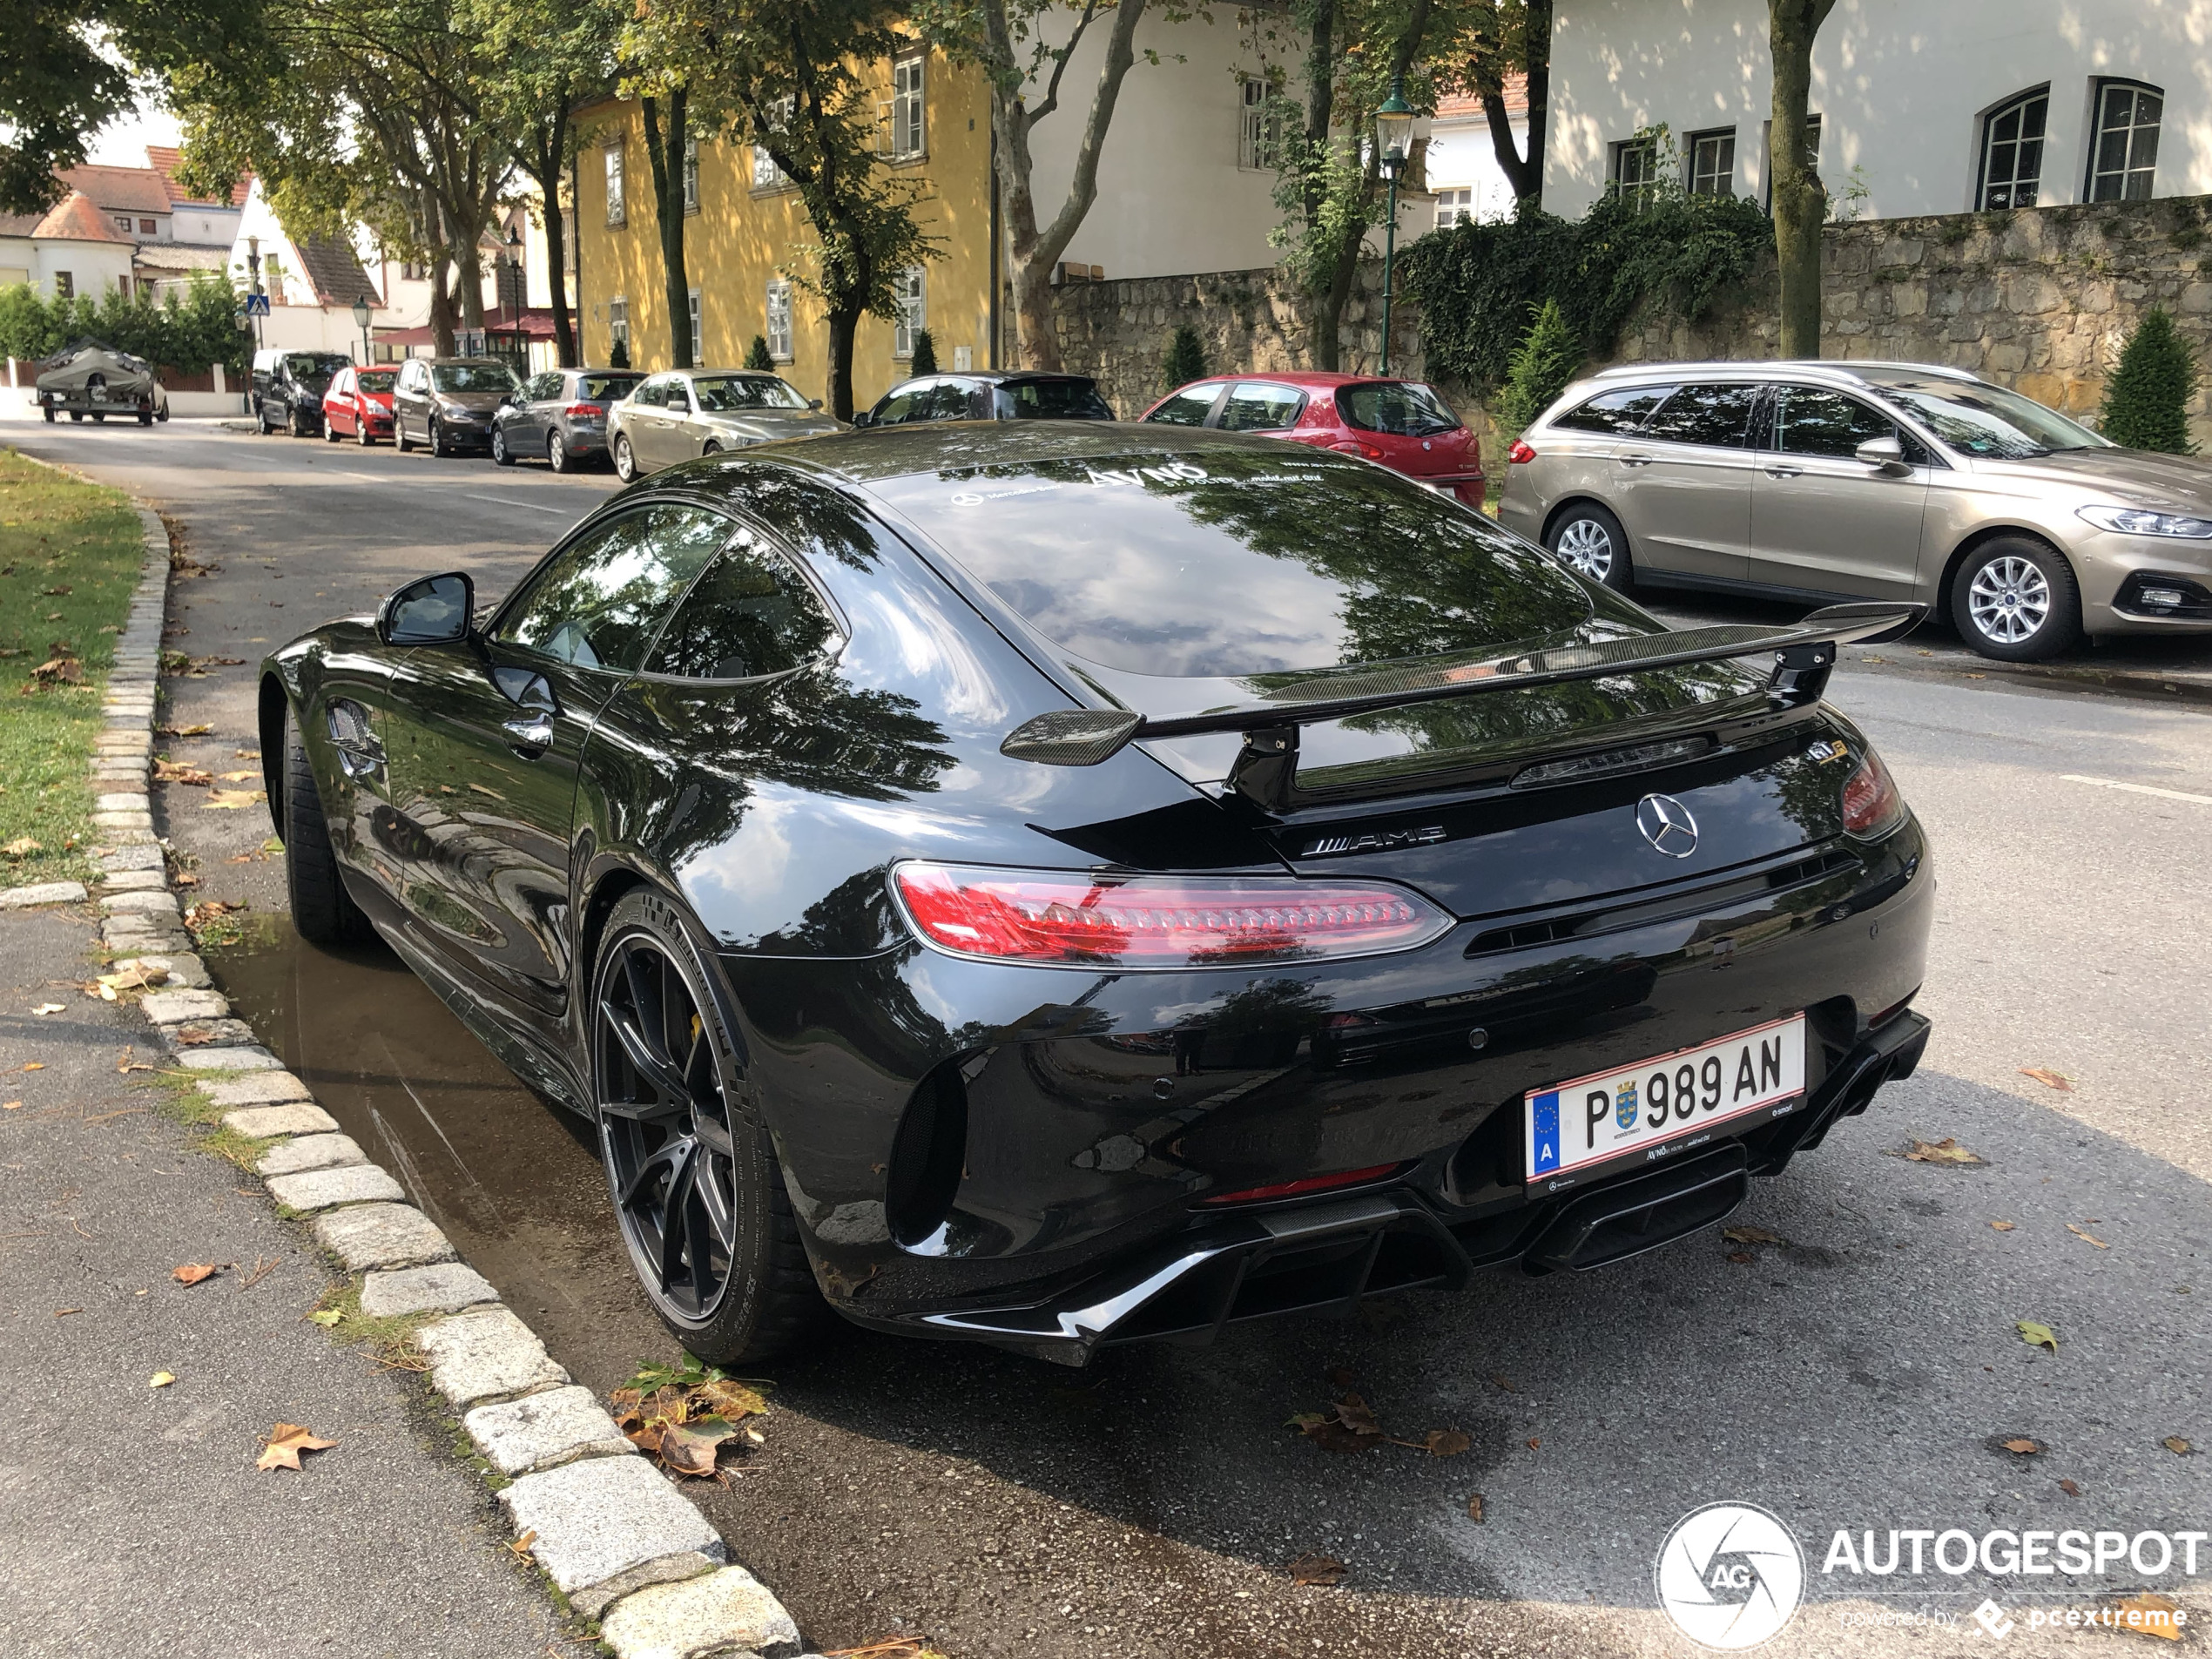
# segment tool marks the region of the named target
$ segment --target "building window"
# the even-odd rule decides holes
[[[2034,207],[2039,199],[2040,169],[2048,107],[2048,87],[2017,96],[1986,116],[1975,205],[1978,211]]]
[[[1241,100],[1238,165],[1243,170],[1273,171],[1280,165],[1284,129],[1283,109],[1264,78],[1246,76],[1241,79]]]
[[[132,217],[126,215],[115,215],[115,224],[120,230],[127,234],[132,231],[133,226]]]
[[[67,299],[74,296],[73,272],[65,270],[57,270],[53,274],[54,291],[57,298]]]
[[[894,292],[899,313],[894,328],[893,356],[899,359],[912,357],[914,334],[927,327],[925,273],[921,266],[908,266],[894,277]]]
[[[896,159],[920,158],[925,152],[924,57],[917,56],[896,60],[893,67],[893,98],[891,105],[891,156]]]
[[[1650,205],[1657,192],[1659,153],[1656,138],[1641,137],[1613,145],[1611,178],[1615,191],[1628,199],[1638,211]]]
[[[682,182],[684,211],[687,215],[699,212],[698,145],[697,138],[687,138],[685,144],[682,165]]]
[[[2097,88],[2087,197],[2093,202],[2148,199],[2152,194],[2162,107],[2162,94],[2158,89],[2132,84],[2107,82]]]
[[[1437,194],[1435,228],[1441,230],[1474,221],[1473,187],[1440,190]]]
[[[765,294],[766,328],[765,335],[771,357],[779,361],[790,361],[793,356],[792,336],[792,285],[787,280],[777,279],[767,282]]]
[[[777,165],[770,152],[765,146],[757,143],[752,145],[752,187],[756,190],[765,190],[781,187],[788,183],[788,178]],[[792,98],[778,99],[770,108],[771,131],[780,132],[786,128],[795,108]]]
[[[401,264],[401,276],[403,280],[426,280],[428,273],[427,264],[422,260],[408,260]]]
[[[603,152],[605,172],[606,221],[610,226],[626,224],[626,206],[624,192],[624,152],[619,145],[607,146]]]
[[[701,291],[696,287],[689,290],[688,303],[690,334],[690,354],[692,367],[701,366],[704,362]]]
[[[630,321],[626,298],[616,295],[608,301],[608,325],[610,347],[619,345],[627,355],[630,340]]]
[[[153,219],[142,217],[138,220],[140,234],[152,235],[158,233],[157,221]]]
[[[1733,194],[1735,132],[1733,128],[1692,134],[1689,139],[1690,170],[1689,188],[1691,194],[1725,197]]]

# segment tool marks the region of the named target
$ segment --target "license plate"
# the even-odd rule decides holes
[[[1578,1184],[1602,1167],[1658,1161],[1784,1115],[1803,1103],[1806,1037],[1804,1015],[1797,1015],[1629,1067],[1593,1074],[1526,1096],[1527,1167],[1530,1186],[1554,1192]]]

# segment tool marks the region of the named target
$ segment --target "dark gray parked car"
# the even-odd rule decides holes
[[[855,415],[854,426],[880,427],[938,421],[1058,419],[1113,421],[1116,417],[1089,377],[1049,371],[981,371],[920,377],[894,386],[872,409]]]
[[[520,384],[510,368],[496,358],[411,358],[402,363],[394,393],[395,437],[397,448],[405,453],[420,442],[439,457],[463,448],[485,448],[489,445],[493,417]]]
[[[543,372],[527,381],[494,415],[490,439],[493,460],[504,466],[521,459],[546,458],[555,472],[568,473],[587,461],[608,457],[607,419],[609,411],[647,376],[641,371],[597,368],[558,368]]]

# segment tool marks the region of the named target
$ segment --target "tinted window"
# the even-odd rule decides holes
[[[768,408],[806,409],[807,401],[781,379],[766,375],[700,378],[691,382],[695,401],[700,409],[720,412]]]
[[[1251,431],[1278,430],[1294,426],[1306,402],[1305,395],[1291,388],[1261,382],[1243,382],[1232,387],[1223,407],[1218,424],[1221,429]]]
[[[578,381],[578,395],[585,401],[618,401],[630,394],[638,383],[640,377],[635,375],[592,374],[580,376]]]
[[[1113,420],[1114,413],[1089,379],[1075,377],[1046,381],[1028,381],[999,386],[996,395],[999,418]]]
[[[1640,435],[1647,438],[1713,447],[1742,447],[1747,441],[1750,417],[1757,399],[1757,387],[1749,384],[1686,386],[1675,392],[1646,425]]]
[[[919,412],[918,406],[925,408],[927,395],[933,388],[926,385],[905,387],[889,395],[878,404],[872,415],[872,423],[879,425],[902,423],[919,418],[927,418]]]
[[[1899,435],[1893,421],[1862,403],[1826,389],[1788,385],[1776,389],[1775,448],[1788,453],[1851,459],[1860,444],[1873,439]]]
[[[916,406],[908,417],[914,421],[958,421],[974,417],[976,413],[973,407],[972,383],[957,381],[941,381],[925,389],[918,397]]]
[[[545,401],[558,398],[562,395],[563,377],[556,370],[536,376],[526,384],[523,395],[529,401]]]
[[[630,671],[638,666],[670,606],[733,530],[730,521],[697,508],[667,503],[621,515],[582,534],[543,566],[495,630],[496,638],[579,665]]]
[[[1394,435],[1425,436],[1458,429],[1461,423],[1437,393],[1426,386],[1406,382],[1375,382],[1345,388],[1337,394],[1338,408],[1348,424],[1359,428]]]
[[[1177,392],[1145,417],[1148,421],[1182,426],[1202,427],[1222,388],[1216,383],[1188,388]]]
[[[738,679],[794,668],[820,654],[836,631],[812,589],[785,560],[739,531],[739,541],[725,549],[691,590],[664,635],[648,667],[651,672],[691,678]]]
[[[667,381],[649,381],[640,385],[631,395],[630,401],[639,406],[648,408],[665,407],[670,385]]]
[[[1589,400],[1549,423],[1554,428],[1603,433],[1621,433],[1636,429],[1674,388],[1669,387],[1646,388],[1607,392]]]
[[[1072,654],[1115,669],[1159,676],[1227,676],[1327,666],[1470,649],[1545,635],[1580,623],[1589,612],[1587,596],[1561,569],[1472,511],[1394,474],[1285,442],[1248,449],[1211,446],[1184,455],[1163,449],[982,468],[954,468],[879,484],[881,493],[1004,602]]]
[[[436,390],[449,394],[478,393],[506,394],[515,388],[517,378],[505,365],[494,362],[459,362],[437,365],[430,370]]]
[[[356,378],[355,383],[359,390],[370,393],[388,394],[394,389],[396,375],[392,369],[369,369],[361,371]]]

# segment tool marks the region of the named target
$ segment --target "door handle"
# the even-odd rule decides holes
[[[549,717],[540,716],[505,722],[502,728],[512,740],[511,747],[531,757],[552,745],[555,729]]]
[[[1769,476],[1777,479],[1788,479],[1802,475],[1804,469],[1782,465],[1770,465],[1764,469]]]
[[[1639,454],[1621,455],[1618,458],[1621,464],[1630,467],[1638,467],[1650,465],[1656,459],[1654,455]]]

